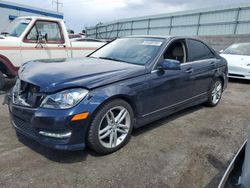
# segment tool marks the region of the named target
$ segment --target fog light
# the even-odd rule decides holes
[[[41,131],[39,131],[39,135],[40,133],[41,135],[55,138],[69,138],[71,136],[71,132],[65,133],[52,133]]]

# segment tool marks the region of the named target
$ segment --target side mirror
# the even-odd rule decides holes
[[[160,63],[160,67],[165,70],[181,70],[180,61],[171,59],[165,59],[161,62],[163,63]]]
[[[220,54],[224,52],[223,48],[222,50],[219,51]]]
[[[38,41],[36,42],[40,43],[47,42],[48,37],[47,33],[41,32],[39,32],[38,35]]]

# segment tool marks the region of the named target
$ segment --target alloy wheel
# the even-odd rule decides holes
[[[106,148],[113,148],[119,146],[125,139],[128,135],[130,129],[131,123],[131,117],[129,111],[125,108],[121,106],[117,106],[107,111],[107,112],[103,117],[99,126],[98,135],[99,140],[102,145]]]
[[[217,104],[219,101],[221,97],[222,91],[222,83],[219,81],[218,81],[214,84],[214,88],[212,92],[212,102],[213,104]]]

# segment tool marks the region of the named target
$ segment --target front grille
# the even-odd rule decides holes
[[[15,127],[25,133],[31,136],[32,137],[36,137],[36,133],[35,132],[29,123],[28,123],[24,121],[19,118],[15,117],[12,118],[12,119],[14,126]]]
[[[42,96],[39,92],[40,88],[39,87],[29,83],[17,79],[17,80],[12,92],[13,103],[18,105],[30,107],[36,107],[41,100],[42,98]]]

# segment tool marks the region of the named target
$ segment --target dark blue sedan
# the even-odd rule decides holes
[[[12,123],[17,132],[33,139],[44,145],[57,149],[68,150],[81,150],[87,146],[99,153],[105,154],[113,152],[124,146],[128,141],[132,130],[185,108],[202,103],[212,107],[219,103],[223,91],[227,85],[227,62],[205,43],[197,39],[181,37],[138,36],[117,39],[94,52],[85,58],[77,59],[60,59],[26,62],[19,70],[19,75],[16,83],[6,100],[9,105]]]

